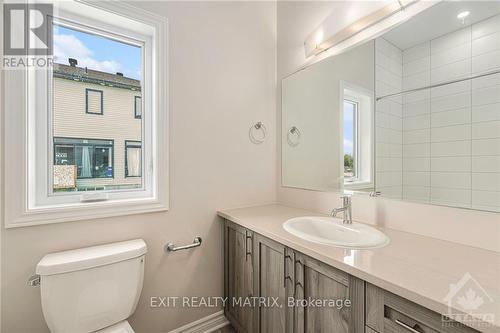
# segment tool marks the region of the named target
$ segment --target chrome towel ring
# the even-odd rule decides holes
[[[264,142],[267,136],[267,130],[264,124],[260,121],[254,125],[250,127],[249,132],[249,137],[251,142],[255,144],[260,144]],[[260,132],[260,135],[259,135],[255,133]]]
[[[288,130],[287,135],[287,141],[290,146],[294,147],[298,146],[300,142],[301,134],[300,130],[295,126],[293,126]]]

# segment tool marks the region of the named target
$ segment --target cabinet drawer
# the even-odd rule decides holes
[[[480,332],[457,322],[453,323],[447,322],[446,326],[442,325],[441,315],[428,309],[407,300],[384,290],[367,283],[366,286],[366,325],[372,329],[379,333],[477,333]]]

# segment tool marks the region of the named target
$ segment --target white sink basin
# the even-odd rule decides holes
[[[329,217],[298,217],[287,220],[282,227],[288,232],[296,236],[305,240],[317,243],[330,245],[338,247],[353,248],[370,248],[383,247],[389,243],[389,238],[382,232],[372,227],[362,224],[354,222],[351,224],[343,224],[341,219]]]

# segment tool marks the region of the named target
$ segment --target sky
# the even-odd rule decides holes
[[[68,64],[68,58],[73,58],[77,59],[79,67],[87,67],[90,69],[111,73],[121,72],[127,77],[136,79],[140,79],[141,73],[141,48],[95,35],[71,29],[54,24],[54,54],[56,63]]]
[[[353,108],[353,104],[344,102],[344,118],[343,122],[344,122],[343,126],[344,144],[344,154],[350,154],[352,157],[353,149],[353,116],[354,112]]]

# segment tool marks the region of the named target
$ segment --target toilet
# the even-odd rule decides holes
[[[49,328],[52,333],[86,333],[90,332],[109,333],[134,333],[127,320],[135,311],[141,292],[143,284],[145,254],[147,250],[145,242],[141,239],[132,240],[54,253],[45,255],[37,265],[36,272],[40,277],[41,301],[44,318]]]

